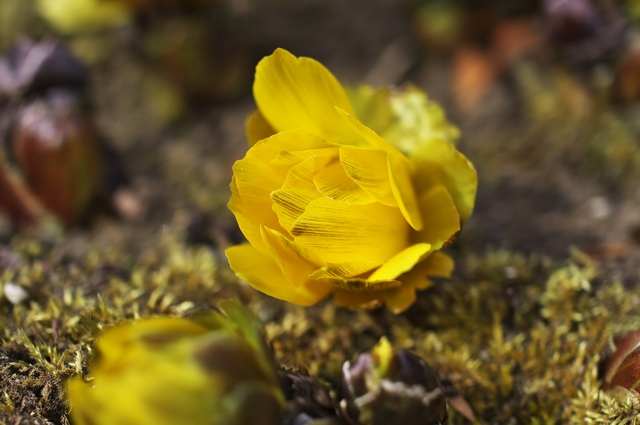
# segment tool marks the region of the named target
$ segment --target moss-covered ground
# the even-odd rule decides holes
[[[0,424],[68,424],[63,384],[70,376],[87,374],[92,345],[100,330],[122,320],[157,314],[185,315],[197,309],[214,307],[217,299],[236,297],[248,305],[263,322],[279,363],[288,368],[302,365],[335,391],[343,362],[371,348],[384,335],[396,346],[421,354],[473,407],[478,424],[640,424],[640,404],[635,393],[604,391],[598,373],[603,356],[612,350],[616,336],[640,328],[640,186],[640,109],[636,103],[617,104],[606,92],[608,79],[601,68],[577,69],[561,62],[537,57],[515,63],[489,89],[475,109],[460,110],[451,92],[450,57],[423,52],[398,1],[282,1],[264,7],[246,1],[232,16],[246,27],[248,78],[235,98],[206,105],[187,106],[176,89],[154,73],[154,68],[129,47],[130,32],[107,32],[66,38],[67,43],[92,71],[91,95],[98,125],[122,159],[134,191],[143,203],[145,214],[129,221],[104,213],[61,235],[19,228],[0,218],[0,286],[19,284],[28,297],[17,305],[0,295]],[[296,54],[317,57],[346,82],[399,83],[411,80],[441,102],[463,135],[459,148],[476,164],[480,183],[475,216],[448,251],[456,261],[455,275],[420,294],[414,307],[397,316],[385,310],[353,311],[334,307],[329,300],[310,308],[296,307],[260,294],[236,278],[226,264],[223,248],[242,239],[226,206],[232,163],[245,153],[244,120],[254,107],[250,95],[251,67],[260,56],[269,53],[278,45]],[[0,1],[0,16],[8,17],[0,27],[0,48],[6,49],[17,34],[50,35],[54,32],[34,14],[32,2]],[[453,411],[452,423],[469,423]]]

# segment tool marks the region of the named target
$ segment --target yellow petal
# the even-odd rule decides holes
[[[439,251],[430,255],[423,261],[414,266],[411,270],[397,278],[402,281],[403,286],[410,286],[418,290],[423,290],[433,285],[433,283],[428,277],[450,278],[454,268],[454,261],[447,255]]]
[[[423,261],[414,266],[411,270],[396,278],[402,282],[401,286],[380,291],[379,298],[393,313],[398,314],[404,311],[412,305],[416,299],[416,290],[423,290],[433,285],[433,283],[428,277],[450,277],[454,267],[453,260],[448,256],[440,252],[434,252]]]
[[[313,272],[309,277],[313,279],[330,278],[349,278],[358,276],[370,271],[381,265],[378,263],[346,263],[334,264],[332,263],[318,269]]]
[[[435,102],[428,99],[426,93],[416,87],[408,86],[404,90],[391,92],[388,99],[389,106],[393,115],[393,119],[389,127],[379,133],[388,141],[403,152],[408,153],[412,152],[426,141],[433,139],[440,139],[454,144],[460,136],[460,131],[448,121],[442,107]]]
[[[395,314],[399,314],[407,309],[415,302],[416,298],[415,290],[412,286],[403,284],[402,286],[390,289],[383,292],[380,297],[385,306]]]
[[[298,164],[291,167],[287,174],[286,180],[283,185],[283,189],[301,189],[316,190],[316,187],[313,181],[316,174],[317,173],[325,168],[332,162],[336,162],[337,158],[330,156],[316,156],[314,155],[307,158]],[[326,152],[330,153],[334,150],[323,150]]]
[[[360,142],[356,144],[357,146],[375,148],[387,152],[394,152],[410,171],[413,172],[415,168],[414,164],[400,151],[370,128],[365,125],[359,120],[345,111],[337,108],[345,122],[348,123],[352,130],[359,138]]]
[[[397,278],[404,273],[412,269],[431,249],[431,245],[427,243],[419,243],[406,248],[391,258],[386,262],[370,276],[367,279],[371,281],[384,280],[392,280]]]
[[[417,193],[421,193],[436,185],[442,185],[447,189],[455,205],[463,224],[469,219],[473,209],[477,187],[477,173],[470,161],[456,149],[453,144],[439,139],[433,139],[421,144],[409,158],[416,164],[416,172],[414,179]]]
[[[362,308],[369,309],[377,307],[382,304],[379,298],[380,292],[375,291],[365,292],[358,292],[338,289],[334,291],[333,300],[336,305],[351,308]]]
[[[282,188],[292,164],[274,164],[272,160],[282,151],[295,151],[301,149],[320,149],[327,146],[321,140],[295,132],[282,132],[259,142],[250,149],[242,160],[236,161],[233,167],[234,174],[231,186],[232,196],[229,207],[238,220],[240,228],[248,241],[262,252],[266,254],[266,249],[260,235],[260,224],[279,231],[286,231],[281,226],[277,215],[272,209],[271,193]],[[315,190],[315,186],[310,181],[309,186]]]
[[[382,204],[395,207],[397,203],[392,190],[389,175],[389,170],[387,158],[387,152],[379,149],[371,149],[347,146],[340,147],[340,160],[346,173],[356,184]]]
[[[303,152],[317,150],[321,150],[325,148],[335,148],[336,144],[318,138],[295,130],[290,131],[282,131],[257,143],[253,148],[248,151],[248,155],[259,148],[268,151],[271,158],[275,158],[280,154],[284,152]]]
[[[389,99],[390,91],[388,87],[376,88],[368,85],[362,84],[356,87],[345,87],[347,94],[353,106],[359,120],[368,127],[377,133],[382,135],[384,131],[390,126],[393,120],[393,114]]]
[[[352,114],[338,107],[335,107],[341,119],[348,128],[350,132],[354,134],[357,142],[352,144],[363,147],[375,148],[387,151],[395,150],[395,148],[382,138],[374,131],[365,125]]]
[[[238,192],[235,175],[233,175],[230,187],[232,195],[228,204],[228,207],[235,217],[239,227],[246,239],[258,250],[266,254],[266,247],[263,242],[260,232],[260,222],[255,220],[255,214],[252,214],[253,218],[249,218],[245,212],[244,206]]]
[[[430,255],[417,269],[418,273],[423,273],[428,277],[450,278],[455,266],[453,259],[448,255],[438,251]],[[422,290],[431,285],[430,281],[426,287],[420,285],[421,280],[413,283],[416,289]]]
[[[335,106],[353,114],[353,109],[343,88],[334,76],[321,64],[313,59],[304,57],[298,58],[284,49],[278,49],[270,56],[266,57],[257,65],[253,92],[257,105],[267,122],[277,131],[296,129],[335,141],[340,141],[352,132],[340,118]]]
[[[290,232],[295,238],[296,242],[315,253],[329,263],[384,262],[407,246],[407,239],[408,225],[397,208],[388,207],[377,203],[365,205],[349,205],[343,202],[320,198],[311,202],[305,211],[294,224]]]
[[[321,194],[315,190],[302,189],[282,189],[271,192],[271,199],[273,202],[272,208],[278,218],[280,225],[286,230],[290,232],[294,223],[305,210],[312,201],[321,197]]]
[[[452,259],[448,256],[440,252],[435,252],[414,266],[407,272],[400,275],[397,279],[402,284],[394,287],[388,286],[376,291],[358,291],[341,288],[335,290],[333,297],[335,304],[352,308],[371,308],[383,304],[396,314],[403,312],[416,301],[416,290],[424,290],[434,284],[428,277],[450,277],[454,266]]]
[[[411,234],[410,238],[412,242],[416,243],[421,242],[426,242],[431,244],[434,251],[438,250],[460,230],[460,219],[454,204],[446,189],[442,186],[435,186],[420,196],[419,203],[424,225],[422,230]]]
[[[422,230],[423,223],[411,177],[410,171],[406,166],[404,161],[399,157],[401,154],[393,152],[389,152],[388,157],[388,162],[389,178],[393,195],[403,215],[409,224],[416,230]]]
[[[277,230],[284,229],[280,226],[277,215],[272,209],[270,194],[281,187],[285,180],[288,167],[274,166],[269,163],[270,158],[270,151],[258,148],[262,145],[258,144],[251,149],[245,158],[236,162],[233,167],[233,178],[231,188],[233,195],[229,207],[236,216],[243,234],[252,244],[264,252],[263,243],[258,237],[261,224]]]
[[[373,282],[365,278],[323,278],[318,280],[320,282],[331,285],[339,289],[350,291],[359,292],[363,291],[366,292],[376,292],[385,290],[391,288],[399,287],[402,283],[398,280],[378,281]]]
[[[322,196],[316,189],[313,180],[316,173],[323,168],[334,159],[330,156],[310,156],[298,164],[292,166],[289,170],[285,181],[282,186],[282,189],[271,192],[271,199],[273,202],[273,211],[277,214],[280,224],[289,232],[293,224],[305,210],[310,202]]]
[[[281,151],[272,162],[273,164],[286,165],[295,165],[313,156],[318,157],[332,156],[337,158],[339,155],[339,149],[327,147],[327,148],[298,151]],[[323,141],[328,146],[330,146],[329,142]]]
[[[246,281],[257,290],[275,298],[290,302],[297,305],[308,306],[316,303],[323,298],[331,291],[331,287],[316,281],[309,280],[299,285],[293,285],[285,276],[271,256],[263,254],[248,244],[242,244],[227,249],[226,253],[231,269],[242,279]]]
[[[295,287],[303,284],[309,280],[309,275],[323,262],[311,253],[288,239],[280,233],[262,226],[262,235],[272,257],[276,262],[285,276]]]
[[[374,197],[365,191],[352,180],[346,173],[341,163],[336,161],[316,173],[313,180],[318,191],[327,198],[344,202],[348,204],[367,204],[377,201]]]
[[[257,108],[248,118],[246,122],[246,135],[249,146],[253,146],[259,141],[267,138],[275,134],[276,132],[265,119]]]
[[[432,139],[440,139],[454,144],[460,136],[460,131],[448,121],[442,107],[435,102],[429,99],[425,92],[413,86],[407,86],[402,89],[392,91],[385,87],[375,89],[367,85],[346,89],[357,116],[364,124],[372,129],[388,142],[405,154],[409,154],[418,148],[420,144]]]

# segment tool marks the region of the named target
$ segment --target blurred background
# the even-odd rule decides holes
[[[188,241],[220,248],[243,239],[226,207],[232,163],[245,154],[244,120],[254,107],[251,91],[255,63],[278,47],[322,61],[344,84],[417,85],[445,108],[449,119],[463,131],[459,148],[477,167],[480,178],[476,212],[453,250],[472,252],[491,246],[564,258],[573,245],[611,266],[612,276],[637,280],[640,237],[640,107],[640,1],[632,0],[269,0],[0,0],[0,243],[7,243],[19,232],[32,232],[56,239],[65,231],[65,243],[79,252],[92,243],[120,247],[127,252],[139,252],[157,231],[169,227],[184,233]]]

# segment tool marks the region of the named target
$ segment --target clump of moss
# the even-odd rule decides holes
[[[5,299],[0,305],[3,324],[0,352],[0,387],[5,390],[0,402],[0,423],[67,423],[66,414],[67,409],[62,392],[63,382],[72,375],[84,374],[95,338],[102,328],[126,319],[161,314],[181,316],[197,308],[211,308],[218,297],[243,296],[241,289],[225,270],[220,270],[213,252],[205,248],[189,248],[173,236],[159,237],[158,246],[133,260],[124,255],[108,250],[91,249],[79,258],[71,258],[44,243],[15,239],[12,249],[3,248],[3,264],[0,280],[3,284],[10,282],[20,284],[31,296],[24,303],[13,306]]]
[[[640,298],[620,283],[604,281],[589,258],[579,253],[566,263],[494,249],[460,258],[458,274],[452,281],[442,281],[421,295],[414,307],[398,317],[385,310],[355,311],[337,308],[328,301],[310,308],[297,307],[262,295],[239,283],[225,266],[219,266],[215,249],[187,245],[180,237],[171,234],[157,237],[157,242],[139,254],[127,255],[110,248],[92,249],[73,256],[59,246],[16,237],[10,247],[0,248],[0,281],[18,283],[27,290],[31,298],[16,306],[3,299],[0,304],[3,325],[0,349],[0,422],[32,424],[40,423],[67,424],[67,408],[62,391],[64,381],[72,376],[85,374],[93,342],[101,329],[121,320],[158,314],[182,316],[197,308],[211,308],[220,297],[237,296],[262,319],[278,360],[284,366],[306,366],[310,373],[336,389],[343,362],[371,349],[382,336],[387,336],[395,347],[409,349],[424,357],[473,407],[478,423],[573,423],[578,424],[635,423],[639,411],[637,399],[628,393],[610,394],[603,391],[597,376],[601,356],[611,345],[615,335],[640,328]],[[462,425],[467,420],[453,412],[451,422]]]

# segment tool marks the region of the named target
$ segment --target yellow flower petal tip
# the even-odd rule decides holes
[[[232,198],[229,205],[249,243],[230,248],[227,253],[231,268],[253,287],[273,297],[303,306],[312,305],[331,294],[336,304],[352,308],[369,308],[385,304],[395,314],[406,310],[416,300],[416,292],[432,285],[431,277],[450,277],[454,262],[439,250],[453,239],[470,216],[475,200],[477,177],[474,167],[454,146],[460,132],[446,118],[442,109],[415,86],[399,90],[361,86],[355,89],[345,89],[329,70],[313,59],[295,56],[281,48],[258,63],[254,85],[254,95],[258,108],[247,120],[247,133],[250,149],[233,167]]]

